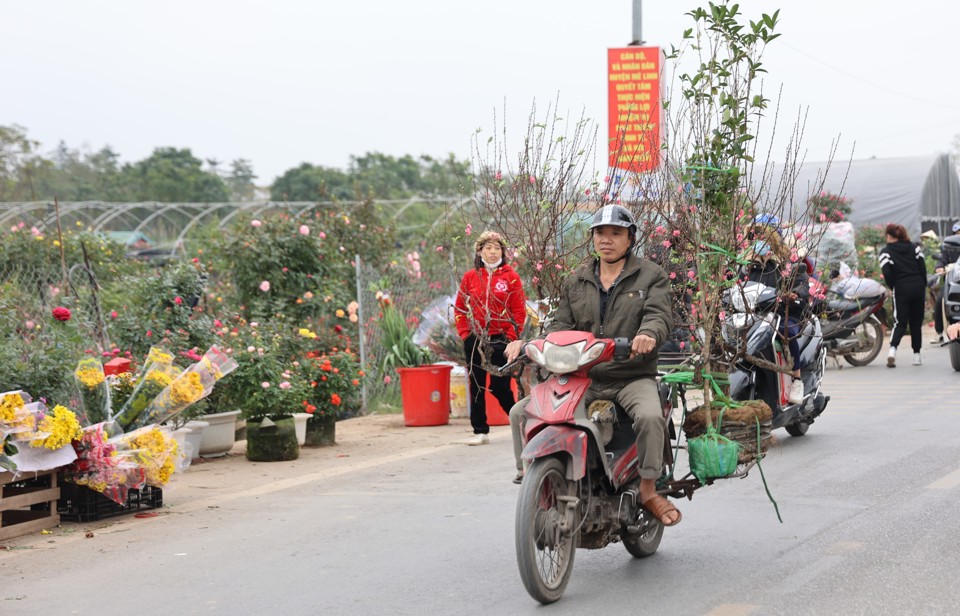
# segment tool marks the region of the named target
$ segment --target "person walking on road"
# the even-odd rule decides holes
[[[909,327],[913,354],[913,365],[917,366],[921,365],[922,326],[924,317],[927,274],[922,248],[917,244],[912,243],[904,225],[890,223],[885,228],[887,244],[879,253],[879,262],[884,279],[893,293],[894,315],[894,323],[887,360],[887,366],[892,368],[896,367],[895,359],[898,345]]]
[[[470,420],[475,435],[462,443],[470,445],[489,444],[489,428],[485,403],[488,372],[485,365],[501,366],[505,364],[504,351],[508,343],[520,337],[526,315],[526,300],[520,277],[504,260],[506,244],[501,235],[492,231],[485,231],[476,239],[474,267],[464,274],[457,294],[455,306],[455,326],[463,342],[467,362],[470,403]],[[508,411],[515,403],[509,375],[499,376],[489,373],[489,389],[504,411]]]

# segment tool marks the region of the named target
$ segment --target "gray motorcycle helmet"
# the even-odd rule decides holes
[[[632,214],[624,207],[617,205],[605,205],[595,213],[593,220],[589,228],[591,231],[596,228],[602,226],[615,226],[626,227],[634,236],[636,235],[637,227]]]
[[[618,205],[605,205],[595,213],[593,220],[589,228],[591,232],[596,228],[602,226],[616,226],[628,228],[630,243],[627,251],[622,258],[626,258],[626,255],[633,251],[636,244],[637,232],[637,226],[630,211],[623,207]]]

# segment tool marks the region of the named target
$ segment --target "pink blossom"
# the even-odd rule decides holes
[[[284,390],[290,389],[292,385],[289,381],[284,381],[279,384],[280,388]]]
[[[541,271],[543,267],[543,263],[539,261],[538,261],[535,266],[535,268],[537,271]]]
[[[249,323],[249,325],[251,328],[255,328],[259,326],[259,323],[255,321],[253,321]]]
[[[662,243],[663,247],[668,248],[672,247],[671,246],[671,242],[668,240],[664,240]]]
[[[256,351],[256,349],[253,345],[247,347],[247,352],[252,353]]]
[[[665,229],[662,225],[658,225],[655,229],[654,232],[656,235],[660,235],[665,233]]]
[[[611,176],[605,176],[603,181],[605,182],[603,183],[609,183],[611,178],[609,177]]]
[[[469,237],[472,233],[472,224],[468,223],[465,228],[465,234]]]
[[[35,227],[31,227],[31,234],[34,236],[38,236],[41,234],[40,233],[39,229]]]
[[[669,277],[672,280],[676,278],[676,273],[674,272],[670,272]]]
[[[536,184],[536,178],[534,175],[530,175],[529,178],[530,185],[531,184]]]
[[[695,273],[691,268],[687,273],[687,277],[692,280],[693,279],[695,278]]]
[[[219,328],[222,327],[222,322],[218,319],[214,319],[213,323],[214,327],[215,327]]]
[[[586,189],[584,192],[585,195],[588,196],[590,195],[590,189]]]
[[[302,235],[307,236],[310,234],[310,230],[308,226],[306,225],[301,225],[299,228],[299,233]]]
[[[673,232],[673,236],[675,237],[679,237],[681,233],[680,230],[676,229]]]
[[[535,276],[532,278],[532,282],[535,286],[536,285],[540,283],[540,281],[539,277]]]
[[[555,264],[555,269],[560,270],[564,269],[562,265],[558,263],[559,264]]]
[[[255,227],[256,228],[260,227],[262,224],[263,223],[259,220],[255,220],[257,219],[251,221],[251,226]]]
[[[389,385],[392,381],[392,377],[389,375],[385,375],[383,381],[385,384]]]
[[[261,383],[261,387],[264,389],[266,389],[270,388],[271,384],[269,382],[265,381]]]
[[[321,239],[325,239],[326,237],[326,236],[325,232],[321,231],[319,234],[319,238]]]
[[[502,172],[498,170],[498,171],[495,172],[494,177],[495,181],[500,181],[502,178]]]
[[[177,305],[181,305],[183,304],[183,300],[180,296],[176,296],[173,301]]]
[[[437,246],[435,250],[436,250],[437,253],[442,253],[444,250],[443,246]]]
[[[718,315],[718,317],[722,320],[726,318],[726,314],[725,311],[720,311]]]
[[[30,330],[34,329],[35,325],[34,321],[29,320],[25,322],[25,327]]]
[[[269,281],[265,280],[260,283],[259,288],[262,292],[267,292],[270,290],[271,286]]]

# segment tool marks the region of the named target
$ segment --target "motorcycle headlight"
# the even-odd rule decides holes
[[[731,345],[739,340],[742,333],[752,325],[754,321],[754,316],[750,314],[740,313],[735,313],[726,317],[723,322],[722,333],[724,341]]]
[[[602,354],[605,347],[602,342],[596,342],[587,350],[585,341],[582,341],[574,344],[561,346],[548,342],[544,342],[542,352],[533,345],[527,345],[527,351],[528,357],[551,372],[561,374],[573,372],[582,366],[593,361]]]
[[[949,269],[946,278],[949,283],[954,284],[960,284],[960,266],[955,266]]]

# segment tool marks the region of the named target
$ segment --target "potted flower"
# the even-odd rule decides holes
[[[388,295],[378,291],[376,296],[380,305],[382,340],[386,353],[379,366],[384,375],[395,369],[400,378],[404,423],[408,426],[422,426],[443,425],[448,423],[450,410],[449,392],[451,365],[430,365],[431,353],[414,342],[413,331]]]
[[[335,424],[343,409],[356,408],[363,372],[360,368],[358,357],[350,350],[321,353],[311,352],[307,354],[304,367],[310,380],[311,392],[304,405],[305,412],[309,414],[306,427],[305,444],[309,446],[322,446],[335,444]]]
[[[293,415],[304,408],[303,403],[309,396],[310,388],[300,372],[300,368],[280,353],[276,341],[265,347],[251,345],[233,354],[239,366],[229,381],[225,381],[221,399],[225,403],[240,409],[246,421],[247,448],[246,457],[252,461],[275,461],[296,459],[299,455],[299,445],[297,440]]]

